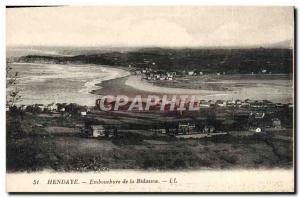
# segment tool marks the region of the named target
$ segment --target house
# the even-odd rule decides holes
[[[28,105],[21,105],[20,109],[24,111],[26,110],[27,106]]]
[[[112,137],[117,136],[118,132],[118,129],[115,127],[109,127],[105,129],[105,137],[109,137],[108,138]]]
[[[154,128],[152,129],[151,130],[151,131],[157,134],[159,133],[164,134],[166,134],[166,129],[162,128]]]
[[[261,133],[262,131],[262,129],[258,127],[251,127],[250,126],[249,131],[257,133]]]
[[[215,102],[213,100],[209,100],[208,102],[211,107],[215,106]]]
[[[277,118],[275,118],[271,121],[273,121],[272,124],[274,128],[279,128],[277,129],[281,128],[281,121]]]
[[[60,111],[61,112],[65,112],[65,108],[61,108]]]
[[[263,108],[264,106],[263,102],[257,101],[252,102],[250,103],[251,107],[256,108]]]
[[[245,108],[250,107],[250,104],[246,102],[241,102],[240,108],[241,107]]]
[[[284,104],[280,103],[276,103],[276,107],[279,108],[285,107],[284,106]]]
[[[239,106],[242,105],[242,101],[238,99],[235,101],[235,104]]]
[[[233,100],[227,100],[226,102],[226,106],[234,106],[235,105],[235,101]]]
[[[187,123],[188,124],[179,123],[178,128],[178,134],[188,134],[194,131],[196,127],[195,124]]]
[[[105,129],[103,125],[92,125],[89,127],[88,134],[89,135],[93,137],[105,137],[106,133],[105,135]]]
[[[221,107],[226,107],[226,101],[221,100],[217,100],[215,104],[216,106]]]
[[[210,103],[208,103],[208,102],[204,100],[200,100],[199,107],[202,108],[209,108],[210,107]]]
[[[166,78],[166,76],[165,75],[161,75],[160,78],[160,80],[165,80]]]
[[[143,73],[141,76],[142,79],[147,79],[147,75]]]
[[[45,106],[41,104],[37,104],[36,106],[42,111],[44,111],[46,107]]]
[[[215,127],[213,126],[205,126],[202,131],[204,133],[214,133],[215,131]]]
[[[48,110],[51,111],[57,111],[58,109],[58,108],[57,104],[52,103],[53,104],[49,104],[47,107]]]
[[[80,114],[82,115],[80,116],[86,116],[87,114],[87,112],[86,111],[82,111]]]
[[[251,103],[252,101],[249,99],[247,99],[243,102],[247,103]]]
[[[256,119],[260,119],[264,118],[265,114],[264,112],[258,112],[252,113],[251,111],[250,116],[253,115],[254,115],[255,120]]]
[[[290,103],[288,103],[288,108],[294,108],[294,104]]]
[[[194,75],[194,71],[189,71],[188,74],[190,76]]]

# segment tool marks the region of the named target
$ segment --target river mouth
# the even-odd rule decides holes
[[[104,81],[116,78],[120,78],[129,75],[129,72],[118,68],[114,68],[105,66],[95,65],[52,64],[17,63],[19,64],[11,64],[12,70],[19,73],[18,87],[21,91],[22,100],[18,103],[27,105],[34,104],[68,103],[76,103],[80,105],[93,106],[98,96],[94,94],[91,94],[92,90],[100,88],[95,85]]]
[[[235,99],[246,100],[244,99],[261,100],[269,100],[273,102],[284,103],[293,102],[293,83],[291,78],[287,75],[266,75],[263,79],[261,76],[251,75],[242,78],[235,75],[224,75],[220,77],[205,81],[202,77],[179,77],[173,81],[157,81],[153,82],[145,80],[141,80],[141,78],[131,74],[124,69],[98,65],[52,64],[17,63],[12,65],[13,70],[19,73],[18,87],[20,88],[22,99],[19,103],[28,105],[33,104],[70,103],[76,103],[80,105],[94,106],[97,99],[99,99],[99,95],[126,95],[130,97],[137,95],[143,95],[156,94],[160,95],[167,94],[177,94],[199,95],[203,100]],[[183,80],[187,78],[194,78],[191,80]]]

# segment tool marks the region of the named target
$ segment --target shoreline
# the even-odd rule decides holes
[[[132,74],[128,68],[119,66],[118,67],[114,67],[106,65],[98,65],[90,64],[86,65],[78,64],[70,64],[71,67],[83,66],[88,67],[95,67],[99,71],[107,73],[107,75],[98,77],[96,76],[83,84],[78,93],[72,92],[72,96],[68,102],[73,102],[78,103],[79,100],[84,103],[94,104],[95,100],[102,95],[126,95],[129,97],[134,97],[139,95],[147,97],[149,95],[194,95],[204,100],[235,100],[239,99],[242,100],[248,99],[257,100],[269,100],[276,103],[278,102],[285,103],[293,102],[293,96],[288,86],[288,82],[286,83],[287,87],[282,87],[282,83],[278,85],[271,80],[272,85],[264,85],[261,80],[252,79],[250,80],[255,80],[254,87],[246,86],[237,86],[240,82],[237,82],[237,85],[230,90],[226,90],[226,84],[222,81],[232,77],[231,75],[223,76],[215,82],[205,82],[208,84],[212,83],[219,84],[223,90],[219,89],[215,89],[195,88],[191,89],[189,83],[196,83],[198,86],[200,82],[190,81],[185,85],[187,88],[181,86],[177,87],[168,87],[165,81],[161,83],[163,86],[156,85]],[[49,65],[65,67],[69,64],[26,63],[11,63],[18,65],[43,65],[49,67]],[[59,77],[53,77],[53,79],[57,78],[62,79],[66,79],[67,76],[63,75],[59,75]],[[56,102],[60,102],[59,99],[54,98]],[[40,98],[32,98],[35,100],[41,100]],[[85,76],[74,76],[81,78]],[[69,75],[73,73],[65,73]],[[271,76],[279,76],[275,74]],[[245,83],[242,79],[241,83]],[[48,80],[50,79],[46,78],[44,79]],[[171,80],[170,83],[174,83]]]
[[[18,105],[23,105],[42,104],[46,105],[54,103],[75,103],[81,105],[93,106],[95,104],[95,100],[99,98],[97,95],[91,93],[91,91],[99,87],[95,85],[105,81],[119,78],[130,75],[130,72],[120,67],[111,67],[106,65],[82,64],[67,64],[33,63],[19,63],[11,63],[12,68],[19,73],[19,86],[21,90],[22,100],[15,103]]]
[[[269,100],[276,103],[293,103],[293,95],[284,92],[280,96],[272,93],[277,91],[267,87],[261,86],[250,88],[246,87],[228,91],[191,89],[168,87],[154,85],[132,74],[128,74],[130,75],[124,77],[107,80],[95,85],[102,88],[91,91],[93,94],[102,95],[126,95],[129,97],[133,97],[136,95],[146,96],[151,95],[194,95],[199,97],[204,100],[238,100],[236,99],[243,100],[249,99],[254,100]],[[261,93],[270,93],[268,94],[260,94],[258,89],[262,89],[264,92]]]

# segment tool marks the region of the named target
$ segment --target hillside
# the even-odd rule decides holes
[[[193,70],[202,71],[208,73],[222,72],[231,73],[259,73],[264,69],[273,73],[291,73],[293,65],[293,51],[290,49],[271,49],[267,48],[245,49],[189,49],[191,48],[181,49],[153,48],[143,48],[138,50],[123,52],[117,52],[119,51],[85,55],[67,56],[35,55],[24,56],[18,59],[19,62],[58,63],[56,64],[69,63],[94,64],[116,66],[122,66],[127,67],[130,65],[139,68],[151,67],[155,69],[174,71]]]

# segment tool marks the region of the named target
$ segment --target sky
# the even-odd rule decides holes
[[[102,46],[125,47],[157,46],[162,47],[227,47],[236,46],[240,47],[251,46],[259,46],[272,45],[278,43],[293,41],[294,26],[293,7],[180,7],[95,7],[56,7],[34,8],[12,8],[6,9],[6,42],[7,46],[72,46],[95,47]]]

